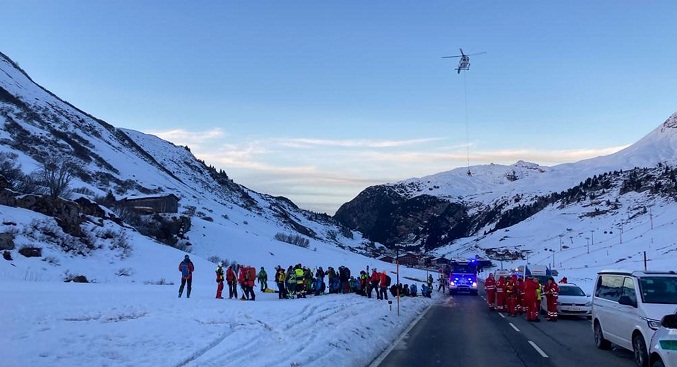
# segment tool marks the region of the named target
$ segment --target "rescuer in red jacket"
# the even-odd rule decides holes
[[[380,273],[379,286],[380,293],[381,295],[380,299],[388,300],[387,291],[388,283],[387,279],[388,277],[386,272],[384,269],[384,271]]]
[[[381,273],[378,273],[376,268],[374,268],[372,272],[372,274],[370,278],[370,285],[368,291],[368,298],[371,298],[371,294],[372,290],[375,290],[376,292],[377,299],[381,299],[381,296],[379,288],[380,274]]]
[[[539,311],[537,301],[537,293],[540,286],[536,278],[529,276],[524,283],[524,288],[525,292],[524,296],[524,300],[526,307],[526,320],[538,322],[539,321]]]
[[[497,282],[496,283],[496,309],[499,311],[504,311],[506,310],[505,305],[505,279],[503,276],[499,276],[499,278]]]
[[[559,288],[553,277],[550,277],[547,282],[544,288],[544,293],[546,297],[547,307],[547,321],[557,321],[557,303]]]
[[[517,313],[517,296],[518,291],[516,281],[516,275],[513,275],[507,279],[505,285],[505,293],[507,304],[507,310],[511,316],[515,317]]]
[[[493,273],[490,273],[486,280],[485,281],[485,289],[487,296],[487,298],[488,306],[490,310],[494,310],[495,308],[496,290],[496,281],[495,281]]]
[[[518,276],[517,281],[517,291],[518,289],[517,295],[518,293],[517,302],[517,311],[520,315],[521,314],[526,312],[526,304],[524,299],[525,293],[525,282],[523,278]]]

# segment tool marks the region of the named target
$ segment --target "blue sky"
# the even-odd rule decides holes
[[[331,214],[367,186],[437,173],[470,164],[513,163],[520,159],[550,165],[608,154],[637,141],[677,110],[677,26],[677,3],[670,1],[570,1],[564,2],[414,1],[221,1],[54,1],[2,1],[0,17],[0,51],[14,59],[35,81],[76,106],[116,126],[153,134],[180,145],[188,145],[197,157],[227,172],[235,181],[260,192],[289,197],[301,207]],[[487,52],[471,57],[471,69],[459,75],[454,71],[457,61],[440,57],[457,54],[460,47],[467,53]]]

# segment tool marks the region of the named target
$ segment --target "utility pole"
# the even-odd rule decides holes
[[[428,280],[428,265],[427,252],[425,246],[425,241],[423,237],[421,241],[424,257],[424,265],[426,268],[426,284]]]
[[[397,303],[397,311],[398,317],[400,314],[400,299],[399,278],[399,245],[396,245],[396,275]]]
[[[649,207],[650,224],[650,228],[653,229],[653,218],[652,209],[653,208]]]
[[[589,252],[590,250],[590,239],[589,237],[585,237],[587,246],[587,254],[591,253]]]
[[[552,270],[555,266],[555,254],[556,250],[553,248],[548,248],[544,249],[552,253],[552,261],[551,268]]]
[[[559,237],[559,242],[560,248],[559,250],[561,253],[562,249],[562,240],[563,234],[560,234]]]
[[[622,240],[623,228],[623,224],[621,221],[620,226],[619,243],[622,244]]]
[[[594,246],[594,234],[595,230],[590,230],[591,234],[591,245]]]

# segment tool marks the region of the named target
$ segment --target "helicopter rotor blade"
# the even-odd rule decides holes
[[[461,55],[457,55],[455,56],[446,56],[441,58],[456,58],[461,57]]]
[[[478,52],[480,53],[476,53],[465,55],[467,56],[471,56],[483,54],[486,54],[486,52]]]

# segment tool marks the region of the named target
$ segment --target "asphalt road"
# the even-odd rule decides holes
[[[553,366],[634,367],[632,353],[620,348],[614,348],[610,351],[599,350],[594,345],[590,321],[583,318],[561,318],[556,322],[548,322],[542,317],[539,323],[527,322],[524,315],[513,317],[494,311],[489,311],[483,296],[463,295],[447,296],[443,303],[433,305],[390,351],[372,363],[370,367],[425,366],[493,366],[510,367],[525,366],[544,367]]]

